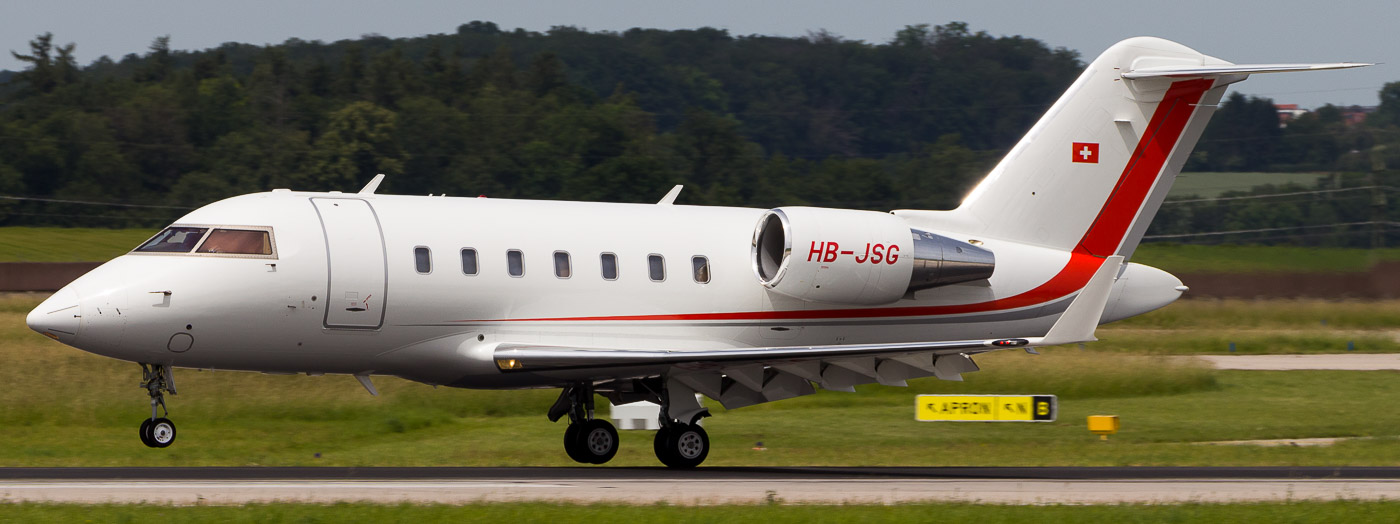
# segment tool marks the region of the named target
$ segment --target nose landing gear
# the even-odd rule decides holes
[[[168,447],[174,441],[176,434],[175,424],[167,418],[157,416],[157,406],[162,410],[164,415],[169,415],[164,400],[164,392],[168,391],[172,395],[176,394],[171,366],[165,365],[145,364],[141,364],[143,377],[141,387],[146,389],[151,399],[151,416],[141,424],[139,434],[142,443],[149,447],[156,448]]]

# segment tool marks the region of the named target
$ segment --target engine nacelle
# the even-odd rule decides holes
[[[797,207],[785,207],[768,211],[758,221],[752,241],[754,270],[761,284],[775,292],[808,301],[869,305],[895,302],[910,292],[945,285],[988,278],[994,268],[994,258],[991,252],[973,245],[923,231],[912,230],[901,217],[880,212]]]

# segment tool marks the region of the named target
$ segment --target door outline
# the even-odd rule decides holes
[[[343,198],[311,197],[309,200],[318,217],[322,227],[323,241],[325,245],[326,264],[327,272],[326,312],[323,318],[323,329],[365,330],[374,331],[382,328],[387,312],[388,265],[387,246],[383,232],[383,228],[376,210],[368,200],[360,198]],[[331,245],[326,220],[316,201],[355,201],[362,202],[369,211],[369,217],[373,220],[379,239],[379,250],[383,272],[382,278],[383,286],[379,290],[380,300],[379,317],[375,325],[353,325],[331,324],[330,317],[333,309],[338,306],[333,305],[338,298],[333,296],[333,271]]]

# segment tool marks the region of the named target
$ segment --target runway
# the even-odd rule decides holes
[[[1400,498],[1400,468],[1263,468],[701,468],[687,472],[657,468],[0,468],[0,501],[103,503],[232,504],[275,501],[329,503],[346,501],[440,503],[535,501],[642,504],[665,503],[682,505],[740,503],[842,504],[847,503],[966,502],[1006,504],[1060,504],[1237,502],[1301,500],[1375,500]]]

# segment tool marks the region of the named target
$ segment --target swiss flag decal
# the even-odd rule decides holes
[[[1099,143],[1089,143],[1075,142],[1072,144],[1073,154],[1072,161],[1075,163],[1098,163]]]

